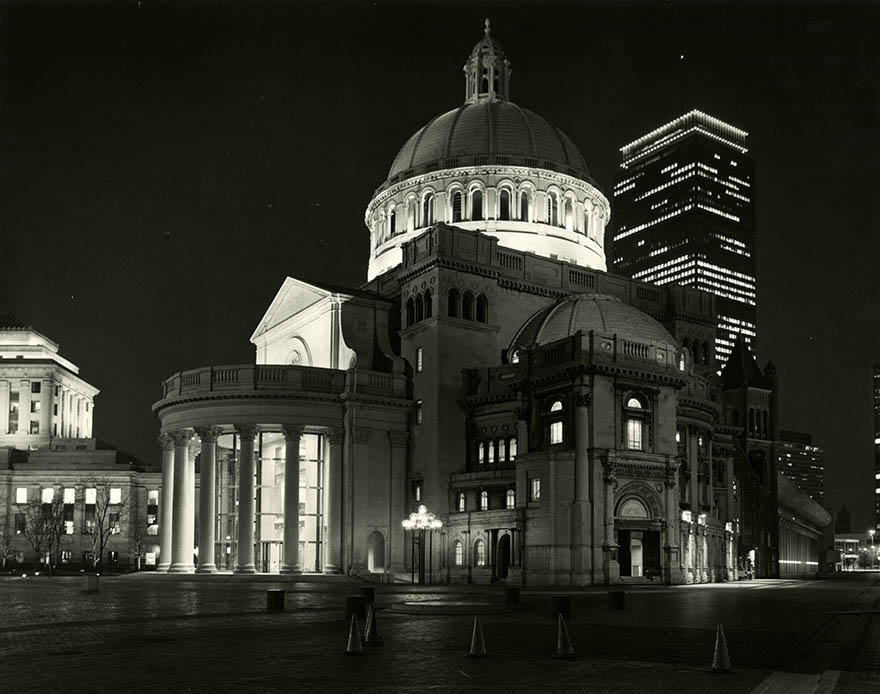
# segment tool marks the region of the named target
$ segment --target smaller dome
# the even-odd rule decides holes
[[[651,344],[674,351],[678,348],[674,339],[660,323],[639,309],[612,296],[601,294],[577,294],[566,298],[533,314],[522,326],[511,341],[510,348],[531,348],[574,335],[579,331],[585,334],[592,330],[609,335],[615,334],[620,338],[634,342]]]

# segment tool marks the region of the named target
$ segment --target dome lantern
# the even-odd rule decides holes
[[[509,63],[501,46],[492,39],[489,18],[484,22],[484,37],[475,46],[463,69],[466,79],[465,103],[475,103],[487,101],[491,102],[509,99],[509,80],[511,71]]]

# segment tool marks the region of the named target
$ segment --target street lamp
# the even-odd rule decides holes
[[[429,538],[430,545],[429,550],[429,579],[432,575],[432,557],[433,531],[442,528],[442,521],[436,517],[434,513],[428,512],[426,506],[420,505],[417,512],[411,513],[409,517],[402,520],[401,524],[405,531],[413,531],[411,537],[411,581],[415,584],[415,546],[418,545],[419,586],[425,584],[425,569],[424,565],[425,545],[424,541],[426,530],[430,531]]]
[[[874,543],[874,537],[876,530],[874,529],[869,529],[868,532],[870,538],[871,544],[871,548],[870,552],[871,556],[871,567],[873,570],[875,562]]]

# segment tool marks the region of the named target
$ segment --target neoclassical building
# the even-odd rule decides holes
[[[370,250],[366,284],[354,290],[287,277],[253,332],[254,364],[208,366],[175,374],[164,382],[162,398],[152,406],[160,421],[163,466],[160,570],[172,572],[344,572],[386,580],[408,580],[418,572],[436,581],[513,582],[535,585],[591,585],[659,577],[669,583],[732,580],[751,563],[762,575],[776,575],[778,526],[774,459],[775,387],[769,378],[742,380],[742,369],[761,372],[743,347],[718,378],[713,358],[716,318],[714,296],[685,287],[651,285],[605,273],[604,232],[611,210],[575,144],[548,120],[512,102],[510,63],[487,26],[465,65],[465,102],[431,120],[406,140],[364,213]],[[412,534],[400,522],[422,506],[442,520],[442,528]]]

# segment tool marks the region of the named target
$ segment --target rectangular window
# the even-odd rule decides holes
[[[552,445],[559,444],[563,442],[563,423],[560,421],[550,423],[550,444]]]
[[[16,490],[16,504],[24,504],[28,503],[28,491],[26,487],[17,487]]]
[[[417,400],[416,403],[416,414],[415,412],[416,424],[418,425],[422,424],[423,420],[423,415],[422,400]]]
[[[40,434],[40,426],[39,421],[30,421],[29,432],[31,434]]]
[[[109,525],[111,532],[111,534],[115,535],[121,532],[120,522],[119,521],[120,517],[120,513],[109,513]]]
[[[41,401],[37,400],[32,400],[30,403],[30,413],[39,413],[41,410]]]
[[[643,450],[642,421],[638,419],[632,418],[628,419],[626,424],[627,438],[627,448],[631,450]]]
[[[41,492],[41,504],[50,504],[53,502],[55,490],[51,488],[43,488]]]
[[[158,522],[158,514],[159,492],[158,490],[148,490],[147,509],[147,525],[148,529],[152,526],[156,526]]]
[[[540,478],[532,478],[530,481],[530,501],[539,501],[541,496],[541,491]]]
[[[72,559],[72,550],[61,550],[61,562],[64,564],[69,563]]]
[[[73,520],[64,520],[64,535],[74,535],[74,524]]]
[[[57,417],[58,411],[58,405],[56,402],[53,406],[53,415],[56,415]]]
[[[19,391],[13,389],[10,393],[8,419],[8,423],[7,434],[14,434],[18,432],[19,414]]]
[[[75,488],[64,488],[63,497],[63,503],[66,505],[75,503]]]
[[[109,504],[120,504],[122,501],[122,492],[121,488],[111,488],[110,491]]]
[[[416,503],[421,501],[421,486],[417,484],[414,488],[414,495]]]
[[[97,492],[96,488],[85,488],[85,505],[95,505],[96,503]]]
[[[419,346],[416,350],[416,363],[415,368],[416,372],[422,372],[423,368],[423,348]]]
[[[16,513],[14,519],[15,534],[23,534],[25,531],[25,513]]]
[[[31,393],[37,394],[41,392],[41,382],[35,381],[31,383]]]

